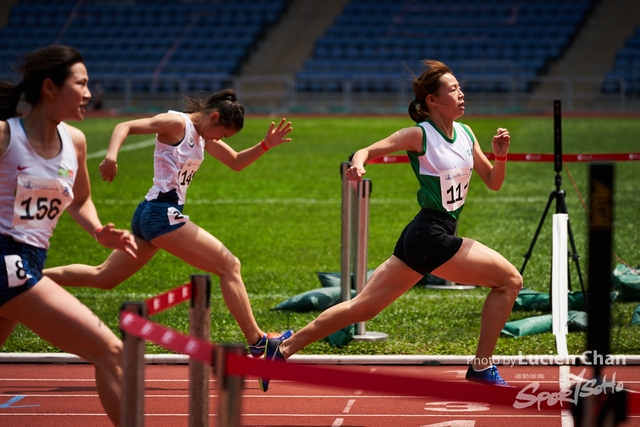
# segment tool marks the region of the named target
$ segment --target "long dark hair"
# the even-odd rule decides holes
[[[233,127],[236,131],[240,131],[244,124],[244,117],[245,111],[243,106],[237,102],[237,96],[234,90],[227,88],[213,95],[206,99],[185,97],[185,104],[184,113],[193,113],[200,112],[208,115],[214,112],[218,112],[220,116],[219,119],[220,124],[225,127]]]
[[[419,123],[428,119],[430,115],[426,102],[426,96],[436,93],[441,84],[440,78],[445,74],[452,74],[451,68],[439,61],[426,59],[422,61],[425,69],[419,77],[413,76],[413,81],[412,88],[414,92],[414,98],[409,105],[408,110],[410,117],[414,122]]]
[[[46,78],[51,79],[56,86],[61,87],[69,76],[71,67],[78,63],[85,63],[82,56],[75,48],[65,45],[50,45],[26,54],[21,57],[21,61],[16,68],[17,72],[22,76],[22,82],[15,84],[5,81],[0,81],[0,120],[5,120],[18,115],[16,108],[23,94],[24,101],[32,105],[39,102],[42,84]]]

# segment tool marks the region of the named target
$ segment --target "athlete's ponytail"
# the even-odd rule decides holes
[[[18,116],[17,107],[24,89],[24,84],[22,83],[16,85],[5,81],[0,81],[0,120],[6,120],[10,118]]]
[[[184,113],[193,113],[200,112],[208,115],[213,112],[219,112],[219,123],[225,127],[231,127],[237,131],[241,130],[244,124],[244,116],[245,112],[244,108],[237,100],[237,96],[234,90],[227,88],[205,99],[197,97],[195,98],[185,97],[185,104]]]
[[[22,62],[16,67],[18,72],[22,77],[22,81],[18,84],[13,84],[5,81],[0,83],[0,120],[5,120],[18,115],[17,106],[21,98],[26,102],[33,105],[39,101],[42,84],[45,79],[50,79],[56,86],[61,87],[70,74],[71,67],[78,63],[85,63],[82,55],[74,48],[64,45],[50,45],[22,56]]]
[[[414,81],[412,87],[414,94],[414,98],[409,105],[408,110],[410,117],[414,122],[419,123],[428,119],[430,115],[426,102],[426,96],[436,93],[441,84],[440,80],[441,76],[448,73],[451,74],[450,68],[440,61],[426,59],[421,62],[425,65],[425,70],[419,77],[413,76]]]

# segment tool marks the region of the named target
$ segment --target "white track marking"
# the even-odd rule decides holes
[[[561,389],[569,389],[571,386],[571,379],[570,366],[564,365],[559,366],[559,385]],[[574,426],[572,414],[570,410],[561,410],[561,427],[572,427]]]
[[[338,199],[294,198],[286,198],[280,199],[276,198],[254,199],[205,199],[189,198],[189,205],[271,205],[275,204],[298,205],[338,205],[342,202]],[[530,202],[530,198],[520,198],[514,197],[504,198],[494,197],[492,198],[477,198],[473,200],[483,204],[494,203],[498,204],[511,203],[526,203]],[[379,205],[409,205],[413,207],[416,201],[401,199],[371,199],[369,203]],[[100,199],[99,203],[114,205],[137,205],[140,200],[112,199]]]
[[[155,139],[147,140],[135,143],[127,144],[120,147],[119,152],[131,151],[147,147],[155,144]],[[108,151],[105,149],[97,151],[87,154],[87,160],[91,159],[104,157]]]
[[[449,370],[442,372],[445,373],[455,373],[455,378],[458,379],[464,379],[466,375],[467,369],[461,369],[457,370]]]
[[[342,412],[345,413],[349,413],[351,409],[351,408],[356,401],[355,399],[349,399],[345,407]]]

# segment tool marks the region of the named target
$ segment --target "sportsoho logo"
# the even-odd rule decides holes
[[[551,406],[558,404],[563,407],[577,404],[578,399],[605,394],[613,394],[623,390],[625,384],[616,381],[616,373],[612,373],[610,381],[606,375],[599,380],[585,378],[587,367],[577,375],[571,375],[568,387],[555,392],[540,390],[540,382],[531,382],[520,390],[512,407],[522,409],[535,405],[540,410],[542,405]],[[501,360],[503,365],[512,367],[516,365],[532,366],[575,365],[590,366],[594,365],[605,366],[617,366],[626,365],[625,355],[603,355],[591,350],[585,352],[580,356],[534,355],[521,355],[510,357],[495,358],[488,360],[479,360],[470,357],[468,363],[476,362],[480,363],[487,362],[494,364]]]
[[[501,364],[505,366],[512,367],[516,365],[525,366],[523,365],[535,366],[540,365],[544,366],[563,365],[576,365],[589,366],[594,365],[607,366],[626,365],[626,359],[624,355],[603,355],[595,351],[587,350],[579,356],[541,355],[523,355],[520,351],[517,356],[505,356],[479,359],[470,356],[466,363],[481,365]]]
[[[536,405],[539,411],[541,408],[541,404],[545,403],[549,406],[554,406],[556,403],[563,407],[565,402],[570,405],[577,405],[578,399],[605,394],[612,394],[622,391],[624,386],[622,382],[616,382],[616,373],[614,372],[609,382],[606,375],[599,381],[593,379],[585,380],[586,368],[577,376],[573,377],[574,381],[571,381],[568,389],[562,389],[556,392],[543,391],[536,393],[541,385],[537,382],[530,383],[521,390],[516,397],[513,407],[517,409],[521,409]]]

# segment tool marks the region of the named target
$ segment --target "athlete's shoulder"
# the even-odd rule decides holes
[[[64,122],[60,124],[62,124],[67,130],[76,152],[78,156],[83,156],[86,152],[86,137],[84,133],[79,129]]]
[[[466,124],[459,122],[453,122],[460,126],[469,137],[470,138],[472,143],[474,143],[476,142],[476,138],[470,126]]]
[[[10,127],[7,121],[0,120],[0,156],[2,156],[9,146],[11,135],[10,131]]]

